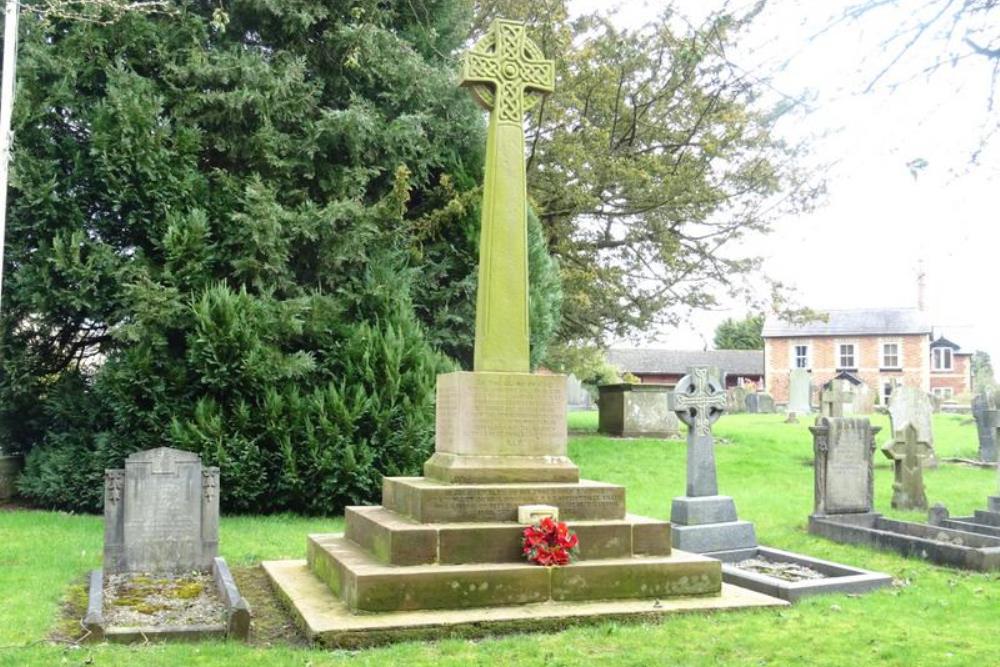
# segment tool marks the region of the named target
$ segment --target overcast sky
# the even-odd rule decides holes
[[[768,238],[747,243],[748,250],[764,257],[767,274],[797,288],[800,302],[815,308],[915,307],[918,262],[923,258],[927,279],[926,301],[932,320],[942,333],[969,350],[983,349],[1000,358],[1000,213],[1000,146],[994,145],[973,165],[969,164],[988,119],[989,63],[971,58],[930,78],[921,77],[892,91],[885,85],[865,95],[863,89],[894,54],[881,51],[880,42],[906,21],[905,10],[891,8],[815,37],[844,3],[773,0],[729,56],[743,67],[770,75],[774,88],[794,97],[809,89],[816,95],[811,111],[778,127],[791,140],[809,138],[816,162],[833,164],[827,175],[828,194],[816,212],[778,221]],[[698,349],[711,340],[715,325],[727,316],[743,317],[744,307],[726,311],[696,314],[690,327],[661,332],[659,342],[668,347]],[[926,64],[943,45],[932,38],[891,70],[887,83],[903,79]],[[618,14],[620,23],[637,27],[664,3],[628,2]],[[674,5],[696,18],[722,2],[689,0]],[[575,0],[575,11],[610,9],[616,3],[599,0]],[[915,179],[906,164],[920,157],[928,163]]]

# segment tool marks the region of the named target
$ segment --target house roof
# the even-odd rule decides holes
[[[710,366],[717,367],[725,374],[747,376],[762,376],[764,372],[763,350],[724,350],[690,351],[662,349],[612,349],[607,352],[608,362],[624,371],[636,374],[643,373],[685,374],[690,366]]]
[[[895,308],[893,309],[858,309],[821,311],[829,317],[826,321],[819,320],[798,324],[793,324],[772,315],[766,318],[762,333],[766,337],[826,336],[835,335],[884,335],[931,334],[932,328],[925,313],[915,308]]]
[[[960,346],[952,341],[951,341],[943,336],[940,336],[930,344],[930,348],[945,348],[943,347],[951,348],[955,354],[973,354],[969,352],[962,351]]]

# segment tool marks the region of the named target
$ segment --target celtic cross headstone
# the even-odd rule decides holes
[[[528,267],[526,214],[526,181],[524,157],[524,113],[538,100],[538,95],[553,92],[555,76],[554,62],[545,59],[539,48],[527,37],[524,24],[518,22],[499,19],[493,21],[487,33],[462,59],[461,85],[469,88],[477,101],[490,113],[487,141],[480,242],[480,260],[478,278],[474,367],[476,371],[529,372]]]
[[[693,497],[718,495],[718,490],[714,452],[714,442],[710,427],[725,411],[727,403],[726,395],[716,375],[710,375],[710,367],[694,367],[677,383],[673,396],[673,408],[681,421],[688,426],[687,449],[687,495]]]

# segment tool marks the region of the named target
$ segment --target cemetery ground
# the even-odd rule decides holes
[[[83,574],[101,563],[102,517],[0,508],[0,665],[384,665],[577,665],[599,660],[606,665],[786,665],[799,664],[996,665],[1000,616],[1000,573],[968,573],[809,536],[805,528],[813,503],[812,439],[807,429],[813,418],[786,425],[782,414],[724,416],[715,426],[720,492],[734,496],[740,517],[755,522],[759,543],[892,574],[895,585],[869,594],[810,597],[790,608],[674,616],[655,623],[612,623],[575,627],[559,633],[504,636],[473,641],[459,638],[397,644],[355,652],[325,651],[305,645],[276,601],[257,564],[264,559],[303,558],[306,533],[341,530],[342,519],[283,516],[224,516],[221,526],[221,550],[255,612],[255,636],[249,645],[233,642],[125,646],[73,644],[84,602]],[[668,519],[671,497],[684,493],[685,447],[681,440],[619,440],[596,435],[597,413],[570,413],[570,454],[585,478],[626,485],[629,512]],[[997,471],[947,462],[925,474],[929,501],[946,503],[954,516],[982,508],[996,489]],[[976,429],[969,415],[934,415],[935,442],[939,457],[974,458],[977,448]],[[923,513],[890,510],[892,472],[889,460],[876,451],[876,510],[894,517],[925,522]],[[883,427],[878,444],[887,438],[888,418],[875,414],[872,422]]]

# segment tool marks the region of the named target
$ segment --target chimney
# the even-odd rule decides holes
[[[923,257],[918,260],[917,271],[917,309],[921,311],[926,311],[926,274]]]

